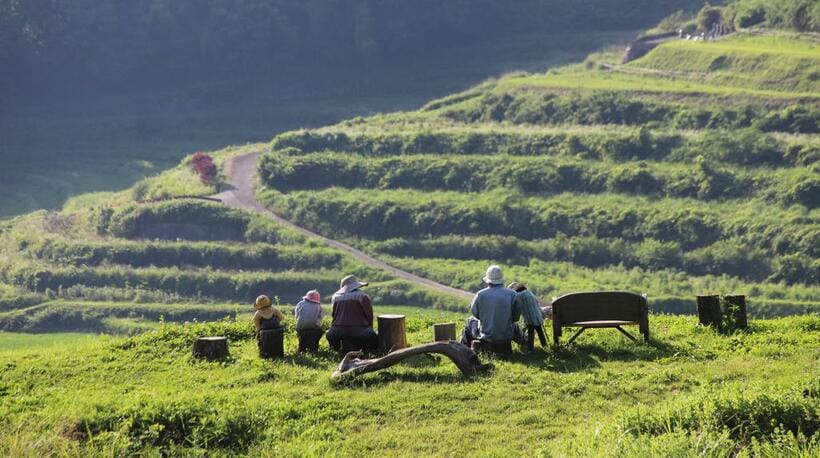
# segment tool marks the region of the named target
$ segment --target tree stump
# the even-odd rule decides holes
[[[486,341],[474,340],[471,344],[471,350],[476,354],[480,353],[507,354],[512,354],[512,346],[511,341]]]
[[[311,351],[318,351],[321,338],[324,334],[324,330],[318,329],[320,330],[311,330],[297,331],[298,342],[298,352]]]
[[[379,351],[384,354],[407,347],[406,338],[405,315],[378,315],[378,329]]]
[[[227,337],[221,336],[215,336],[213,337],[201,337],[196,340],[193,345],[193,356],[197,358],[203,358],[209,360],[215,360],[227,358],[229,355]]]
[[[456,324],[451,322],[447,323],[433,324],[434,341],[456,341]]]
[[[258,344],[260,357],[265,359],[284,358],[284,328],[279,328],[277,329],[264,329],[259,331],[258,338]]]
[[[717,295],[697,295],[697,309],[700,324],[706,326],[720,327],[722,320],[722,314],[720,302],[720,297]]]
[[[746,329],[748,326],[746,299],[744,295],[731,295],[729,296],[724,296],[724,313],[729,330],[740,329]]]

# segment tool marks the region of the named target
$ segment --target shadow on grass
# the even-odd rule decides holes
[[[540,369],[559,372],[578,372],[598,368],[604,363],[611,361],[653,361],[673,356],[682,349],[666,342],[650,339],[650,342],[613,342],[608,344],[575,342],[569,345],[564,345],[555,350],[551,347],[547,348],[538,348],[534,353],[528,354],[519,353],[516,348],[511,355],[491,355],[490,360],[496,359],[512,363],[525,365]]]
[[[372,387],[390,383],[396,381],[414,383],[421,383],[425,384],[429,383],[448,384],[470,382],[489,376],[493,371],[488,371],[472,377],[465,376],[459,372],[454,372],[442,373],[424,369],[418,370],[397,372],[390,369],[386,369],[378,372],[363,374],[359,376],[349,376],[335,381],[334,386],[341,388],[353,388]],[[397,369],[401,367],[400,365],[395,367]]]

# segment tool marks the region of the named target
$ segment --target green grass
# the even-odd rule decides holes
[[[632,68],[646,68],[664,71],[674,78],[691,79],[715,85],[729,85],[753,89],[762,88],[814,94],[820,91],[820,83],[816,80],[820,71],[820,47],[814,42],[778,36],[757,36],[741,34],[712,42],[672,41],[657,48],[644,57],[627,65]]]
[[[677,436],[676,447],[695,455],[699,442],[685,435],[700,436],[712,447],[748,451],[761,447],[776,447],[771,435],[751,432],[748,437],[730,429],[732,420],[720,416],[737,404],[747,402],[755,409],[735,419],[748,428],[798,420],[780,415],[780,405],[794,412],[818,407],[816,397],[800,398],[797,394],[807,382],[818,382],[818,317],[808,317],[752,322],[750,332],[724,336],[696,326],[693,318],[651,317],[653,340],[650,344],[633,344],[617,333],[604,330],[587,333],[560,354],[538,351],[532,356],[493,357],[494,372],[473,380],[464,378],[448,360],[419,357],[389,370],[334,384],[329,379],[339,360],[323,343],[319,355],[294,356],[295,336],[287,333],[285,360],[272,362],[259,360],[248,324],[167,325],[142,336],[125,339],[105,339],[42,352],[35,349],[13,352],[0,366],[0,453],[8,455],[53,453],[78,455],[168,454],[236,454],[294,456],[322,454],[358,455],[452,455],[492,453],[505,456],[537,452],[615,456],[661,446]],[[198,362],[190,358],[191,339],[202,334],[229,334],[231,358],[223,363]],[[711,409],[688,413],[694,420],[653,433],[651,419],[640,414],[647,410],[674,418],[677,406],[705,402]],[[413,345],[431,340],[431,324],[439,320],[459,320],[460,316],[441,313],[431,317],[408,316],[408,341]],[[800,447],[808,454],[817,453],[817,445],[798,438],[784,444]],[[623,432],[641,418],[647,432]],[[605,444],[598,439],[620,435],[621,440]],[[817,420],[808,416],[803,424],[817,429]]]
[[[36,350],[81,346],[97,338],[93,335],[84,333],[57,333],[37,334],[4,332],[0,331],[0,352],[5,352],[6,357],[11,356],[12,352],[16,350]]]

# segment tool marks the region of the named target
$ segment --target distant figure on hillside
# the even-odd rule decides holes
[[[321,298],[320,293],[316,290],[310,290],[296,306],[294,310],[294,314],[296,321],[296,331],[299,338],[299,351],[318,349],[319,341],[323,335],[322,320],[324,316],[324,311],[321,305]]]
[[[378,347],[378,337],[373,328],[374,315],[370,297],[360,289],[369,283],[359,281],[354,275],[350,275],[341,280],[340,289],[332,296],[332,322],[326,337],[330,346],[337,351],[342,350],[342,340],[351,348],[373,350]]]
[[[255,325],[257,333],[261,330],[274,329],[281,328],[284,316],[280,311],[273,307],[271,299],[265,295],[260,295],[256,300],[254,306],[256,311],[253,317],[253,321]]]
[[[474,340],[497,342],[517,340],[514,323],[518,321],[520,313],[517,308],[516,301],[516,293],[510,289],[504,287],[504,278],[502,270],[499,266],[491,265],[482,280],[489,286],[476,293],[470,308],[472,316],[467,319],[461,338],[463,344],[470,346]]]
[[[516,292],[516,305],[523,318],[526,328],[526,349],[529,353],[534,351],[534,334],[537,333],[542,347],[547,348],[547,341],[545,333],[543,329],[544,313],[535,295],[528,289],[524,283],[514,282],[507,287]]]

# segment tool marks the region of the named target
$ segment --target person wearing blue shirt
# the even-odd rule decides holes
[[[467,319],[461,338],[462,343],[469,346],[474,340],[495,342],[512,341],[518,338],[514,325],[518,320],[520,314],[515,303],[516,292],[504,287],[504,278],[502,270],[499,266],[494,265],[489,267],[483,281],[489,286],[476,293],[470,308],[472,316]]]

